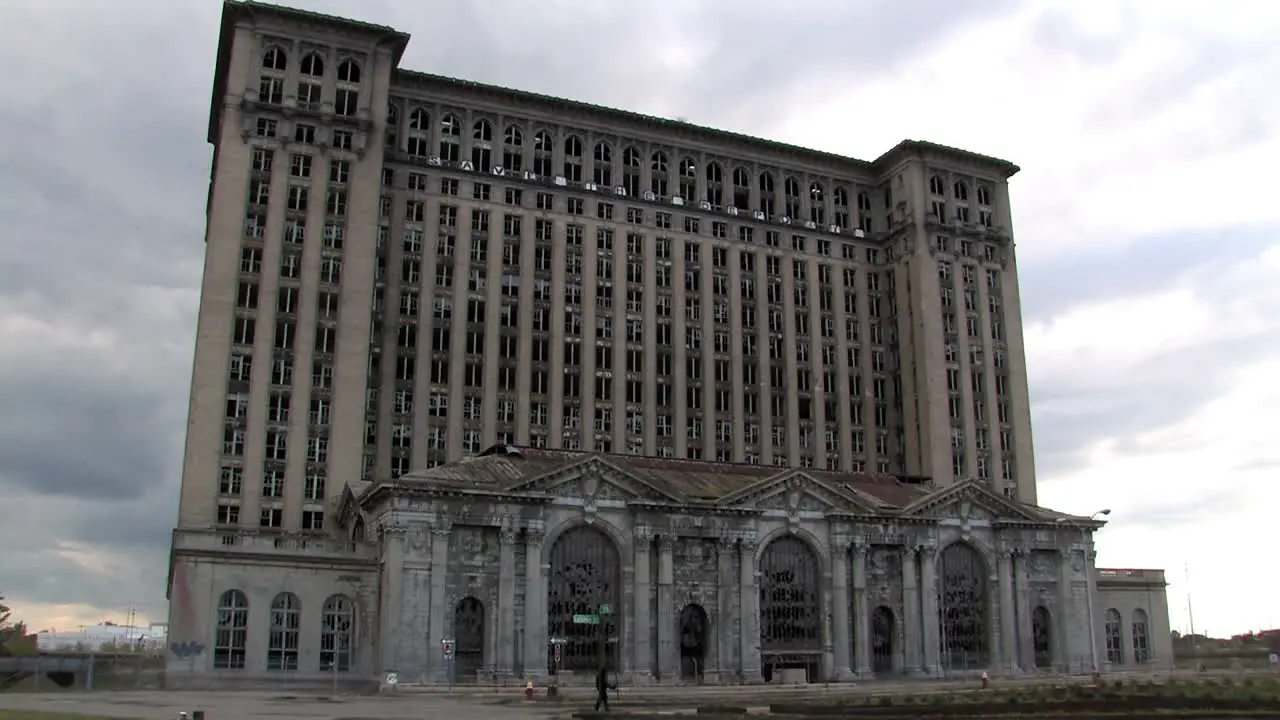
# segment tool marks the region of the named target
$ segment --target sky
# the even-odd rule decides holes
[[[1081,515],[1111,508],[1110,523],[1098,536],[1100,566],[1166,568],[1174,627],[1187,629],[1186,597],[1193,596],[1196,630],[1220,635],[1280,625],[1270,599],[1280,594],[1280,574],[1265,571],[1254,554],[1271,546],[1270,512],[1280,497],[1280,248],[1280,207],[1264,179],[1280,158],[1280,4],[1223,0],[1212,7],[1178,0],[1083,3],[1005,0],[965,3],[936,0],[739,0],[730,14],[714,0],[485,1],[291,0],[297,6],[394,26],[414,35],[402,62],[405,67],[641,111],[868,159],[906,138],[929,140],[1009,159],[1025,169],[1011,180],[1041,504]],[[216,0],[132,0],[126,4],[68,0],[9,0],[0,4],[0,127],[0,502],[0,591],[33,627],[62,627],[128,617],[164,621],[168,543],[174,524],[203,244],[203,215],[211,152],[205,134],[220,8]]]

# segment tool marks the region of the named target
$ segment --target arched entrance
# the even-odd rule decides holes
[[[1038,606],[1033,610],[1031,618],[1034,662],[1037,668],[1048,668],[1052,665],[1051,642],[1051,617],[1049,611],[1043,606]]]
[[[709,634],[709,620],[704,608],[696,604],[688,604],[681,612],[679,618],[679,639],[681,678],[700,679],[705,671]]]
[[[955,670],[985,668],[990,662],[988,606],[989,600],[986,563],[975,549],[967,544],[955,543],[945,548],[939,559],[939,609],[943,668]]]
[[[471,682],[476,680],[478,671],[482,669],[485,632],[485,610],[483,604],[478,599],[468,596],[457,603],[454,610],[454,633],[455,647],[454,672],[455,680],[459,682]]]
[[[892,610],[885,606],[878,606],[873,612],[871,618],[871,662],[873,672],[878,675],[892,673],[894,669],[894,638],[896,631],[895,620]]]
[[[784,669],[804,669],[809,682],[818,682],[822,652],[820,588],[819,580],[820,560],[805,542],[792,535],[774,540],[766,547],[760,559],[759,611],[762,672],[766,681],[770,680],[774,671]]]
[[[557,669],[552,648],[548,647],[548,671],[593,672],[606,662],[616,670],[619,653],[619,625],[621,614],[621,565],[618,550],[610,537],[600,530],[589,526],[579,526],[565,532],[554,541],[550,555],[547,621],[549,641],[561,641],[561,660]]]

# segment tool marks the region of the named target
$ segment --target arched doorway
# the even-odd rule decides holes
[[[986,563],[974,548],[964,543],[955,543],[945,548],[939,559],[939,607],[943,668],[954,670],[984,668],[990,664],[988,613],[989,600]]]
[[[485,618],[485,610],[481,601],[468,595],[456,604],[454,611],[454,639],[455,643],[454,676],[457,682],[472,682],[476,680],[478,671],[482,669],[484,660]]]
[[[616,670],[619,653],[619,619],[621,615],[621,565],[618,551],[611,538],[599,529],[584,525],[568,530],[555,540],[550,553],[548,600],[548,640],[561,641],[561,660],[557,669],[552,648],[548,648],[548,671],[593,672],[606,662]]]
[[[818,558],[805,542],[793,535],[773,540],[765,549],[760,560],[759,616],[762,672],[766,681],[770,680],[774,671],[782,669],[804,669],[809,682],[818,682],[822,651],[820,589],[819,579],[820,565]]]
[[[682,678],[700,679],[705,671],[709,634],[709,620],[704,608],[696,604],[689,604],[680,612],[679,623],[680,672]]]
[[[1050,612],[1043,606],[1037,606],[1033,611],[1031,616],[1034,663],[1037,668],[1051,668],[1052,662],[1051,633],[1052,629]]]
[[[878,606],[873,612],[871,618],[871,662],[873,672],[878,675],[892,673],[894,669],[894,638],[896,631],[894,616],[892,610],[885,606]]]

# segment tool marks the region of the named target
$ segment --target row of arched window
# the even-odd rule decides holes
[[[284,73],[289,69],[289,60],[287,52],[281,47],[270,47],[262,55],[262,69],[266,71]],[[311,52],[303,56],[299,66],[299,72],[301,76],[319,79],[325,76],[325,61],[319,53]],[[361,79],[361,66],[353,59],[347,58],[338,63],[336,74],[336,79],[340,82],[358,84]]]
[[[1107,661],[1113,665],[1124,665],[1130,656],[1135,664],[1141,664],[1149,662],[1151,658],[1148,617],[1147,613],[1141,609],[1135,609],[1131,616],[1129,636],[1132,642],[1127,649],[1123,617],[1116,608],[1106,610],[1104,629]]]
[[[955,201],[965,202],[969,201],[969,185],[964,180],[953,182],[951,196]],[[940,175],[932,175],[929,181],[931,195],[938,197],[946,197],[946,183]],[[992,203],[992,195],[991,190],[987,185],[978,184],[976,192],[976,199],[979,206],[989,207]]]
[[[354,631],[356,618],[354,603],[347,596],[336,594],[326,599],[322,609],[320,626],[311,630],[319,633],[318,664],[305,670],[344,672],[351,670],[355,647]],[[244,669],[247,663],[250,607],[246,593],[233,588],[224,592],[219,599],[213,654],[214,669]],[[303,630],[301,622],[301,602],[294,593],[283,592],[276,595],[271,602],[266,664],[268,670],[295,671],[300,669],[299,658],[300,637]]]

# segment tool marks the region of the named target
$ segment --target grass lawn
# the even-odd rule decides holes
[[[39,711],[0,709],[0,720],[108,720],[95,716],[65,713],[50,713]]]

